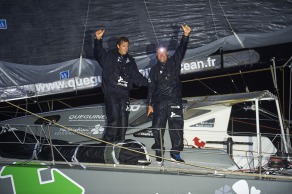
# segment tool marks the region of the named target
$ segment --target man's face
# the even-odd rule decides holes
[[[117,45],[118,51],[121,55],[126,55],[128,53],[129,47],[129,43],[127,42],[123,42],[119,45]]]
[[[162,63],[166,62],[168,57],[168,53],[166,48],[160,47],[162,48],[158,48],[156,51],[156,55],[159,62]]]

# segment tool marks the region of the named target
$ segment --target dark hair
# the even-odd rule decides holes
[[[117,45],[123,44],[121,43],[123,42],[128,42],[129,44],[129,39],[127,37],[121,36],[123,37],[119,37],[117,40]]]

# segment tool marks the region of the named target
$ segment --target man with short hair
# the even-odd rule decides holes
[[[185,162],[180,158],[180,153],[183,149],[183,127],[184,125],[181,86],[180,79],[181,63],[187,48],[187,45],[191,28],[186,25],[182,25],[183,33],[180,43],[176,49],[175,53],[170,57],[168,57],[168,52],[166,47],[160,47],[156,49],[156,54],[158,61],[156,65],[151,68],[148,81],[148,116],[153,113],[152,125],[155,142],[151,148],[156,150],[157,161],[160,162],[163,155],[161,152],[161,148],[165,149],[163,146],[163,138],[167,121],[169,125],[169,132],[172,146],[170,156],[171,154],[171,159],[180,162]],[[162,139],[160,139],[160,131],[161,129]]]
[[[97,61],[103,69],[102,76],[102,89],[104,94],[106,114],[107,118],[107,125],[103,136],[103,140],[111,142],[119,141],[125,139],[126,131],[127,131],[129,114],[130,108],[129,93],[134,84],[137,86],[148,86],[147,80],[139,71],[136,63],[133,57],[128,54],[129,46],[129,40],[125,37],[121,37],[117,40],[116,49],[106,51],[102,45],[102,37],[105,31],[106,30],[96,30],[95,35],[94,54]]]

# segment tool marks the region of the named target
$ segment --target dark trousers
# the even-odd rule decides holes
[[[130,106],[129,99],[121,98],[117,97],[117,95],[106,95],[105,98],[105,107],[107,119],[107,126],[105,129],[103,136],[103,140],[107,141],[112,142],[123,140],[125,139],[126,131],[127,131],[129,114],[130,109],[129,104]]]
[[[161,146],[163,146],[164,142],[164,137],[165,129],[167,121],[168,121],[169,129],[169,133],[171,141],[172,146],[171,151],[172,154],[179,154],[183,149],[183,129],[184,125],[183,114],[183,109],[182,104],[181,102],[171,101],[163,101],[158,103],[154,103],[153,110],[153,114],[152,127],[154,128],[152,131],[154,136],[155,142],[152,147],[152,149],[157,149],[161,150]],[[161,152],[160,151],[156,151],[157,156],[161,156]],[[162,140],[160,137],[160,132],[161,134]],[[177,129],[179,130],[174,130]]]

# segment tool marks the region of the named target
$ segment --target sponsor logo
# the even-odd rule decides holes
[[[171,106],[171,108],[179,109],[181,107],[178,105],[176,106]]]
[[[192,147],[195,148],[195,147],[196,146],[200,148],[204,147],[206,143],[203,141],[202,141],[197,137],[196,137],[192,140],[194,141],[194,145],[196,145]]]
[[[58,90],[62,90],[68,88],[74,89],[78,88],[91,87],[95,87],[100,85],[101,83],[101,76],[93,76],[95,77],[91,77],[79,78],[79,77],[68,79],[64,79],[50,83],[39,83],[35,84],[36,90],[36,92],[40,93],[44,92],[48,92]]]
[[[117,85],[119,85],[125,87],[129,86],[128,85],[128,82],[124,80],[123,79],[120,75]]]
[[[104,130],[104,127],[99,124],[98,125],[94,125],[96,126],[92,129],[91,128],[91,133],[95,135],[100,134],[102,134]]]
[[[261,192],[261,190],[257,190],[253,185],[249,190],[249,186],[246,180],[240,180],[238,181],[232,185],[232,188],[235,193],[236,191],[236,194],[260,194]],[[228,185],[226,185],[222,187],[215,191],[215,194],[231,194],[232,192],[231,187]]]
[[[214,58],[208,57],[208,58],[203,60],[193,61],[189,63],[185,63],[181,64],[181,72],[183,73],[197,71],[204,69],[214,69],[214,68],[219,66],[220,65],[216,64],[216,59]]]
[[[133,134],[134,137],[140,137],[153,138],[154,137],[153,133],[151,129],[144,129],[139,131],[138,131]]]
[[[142,105],[130,105],[130,107],[129,111],[130,111],[134,112],[139,110],[141,106]]]
[[[117,60],[117,61],[121,63],[123,61],[122,57],[119,56]],[[130,61],[128,57],[125,63],[129,63]]]
[[[139,110],[141,106],[142,105],[127,105],[126,110],[127,111],[134,112]]]
[[[215,124],[215,118],[214,118],[204,121],[201,122],[190,126],[191,127],[200,127],[209,128],[213,128]]]
[[[173,112],[172,111],[170,117],[172,118],[177,117],[181,117],[181,115],[178,115]]]
[[[6,19],[0,19],[0,29],[7,29],[7,24]]]
[[[99,124],[95,125],[92,129],[92,127],[84,128],[85,127],[72,128],[74,131],[82,133],[88,135],[101,135],[103,133],[104,129],[104,127]],[[74,135],[74,132],[72,132],[62,128],[59,128],[59,131],[55,132],[55,135]]]
[[[62,128],[60,128],[59,131],[55,132],[55,135],[74,135],[74,132],[72,132]],[[72,128],[74,131],[83,133],[84,134],[90,135],[92,134],[90,130],[91,129],[85,129],[81,127],[75,129],[73,128]]]
[[[60,80],[65,79],[69,79],[69,70],[65,70],[67,71],[60,72]]]
[[[69,121],[104,121],[106,119],[106,115],[70,115],[69,117]]]
[[[10,178],[11,182],[12,190],[14,194],[39,193],[45,194],[58,193],[83,194],[85,193],[85,189],[75,181],[59,170],[55,168],[40,167],[41,164],[37,163],[30,163],[30,167],[26,167],[12,166],[14,165],[9,166],[5,166],[1,169],[0,174],[0,178]],[[48,176],[44,175],[48,174]]]

